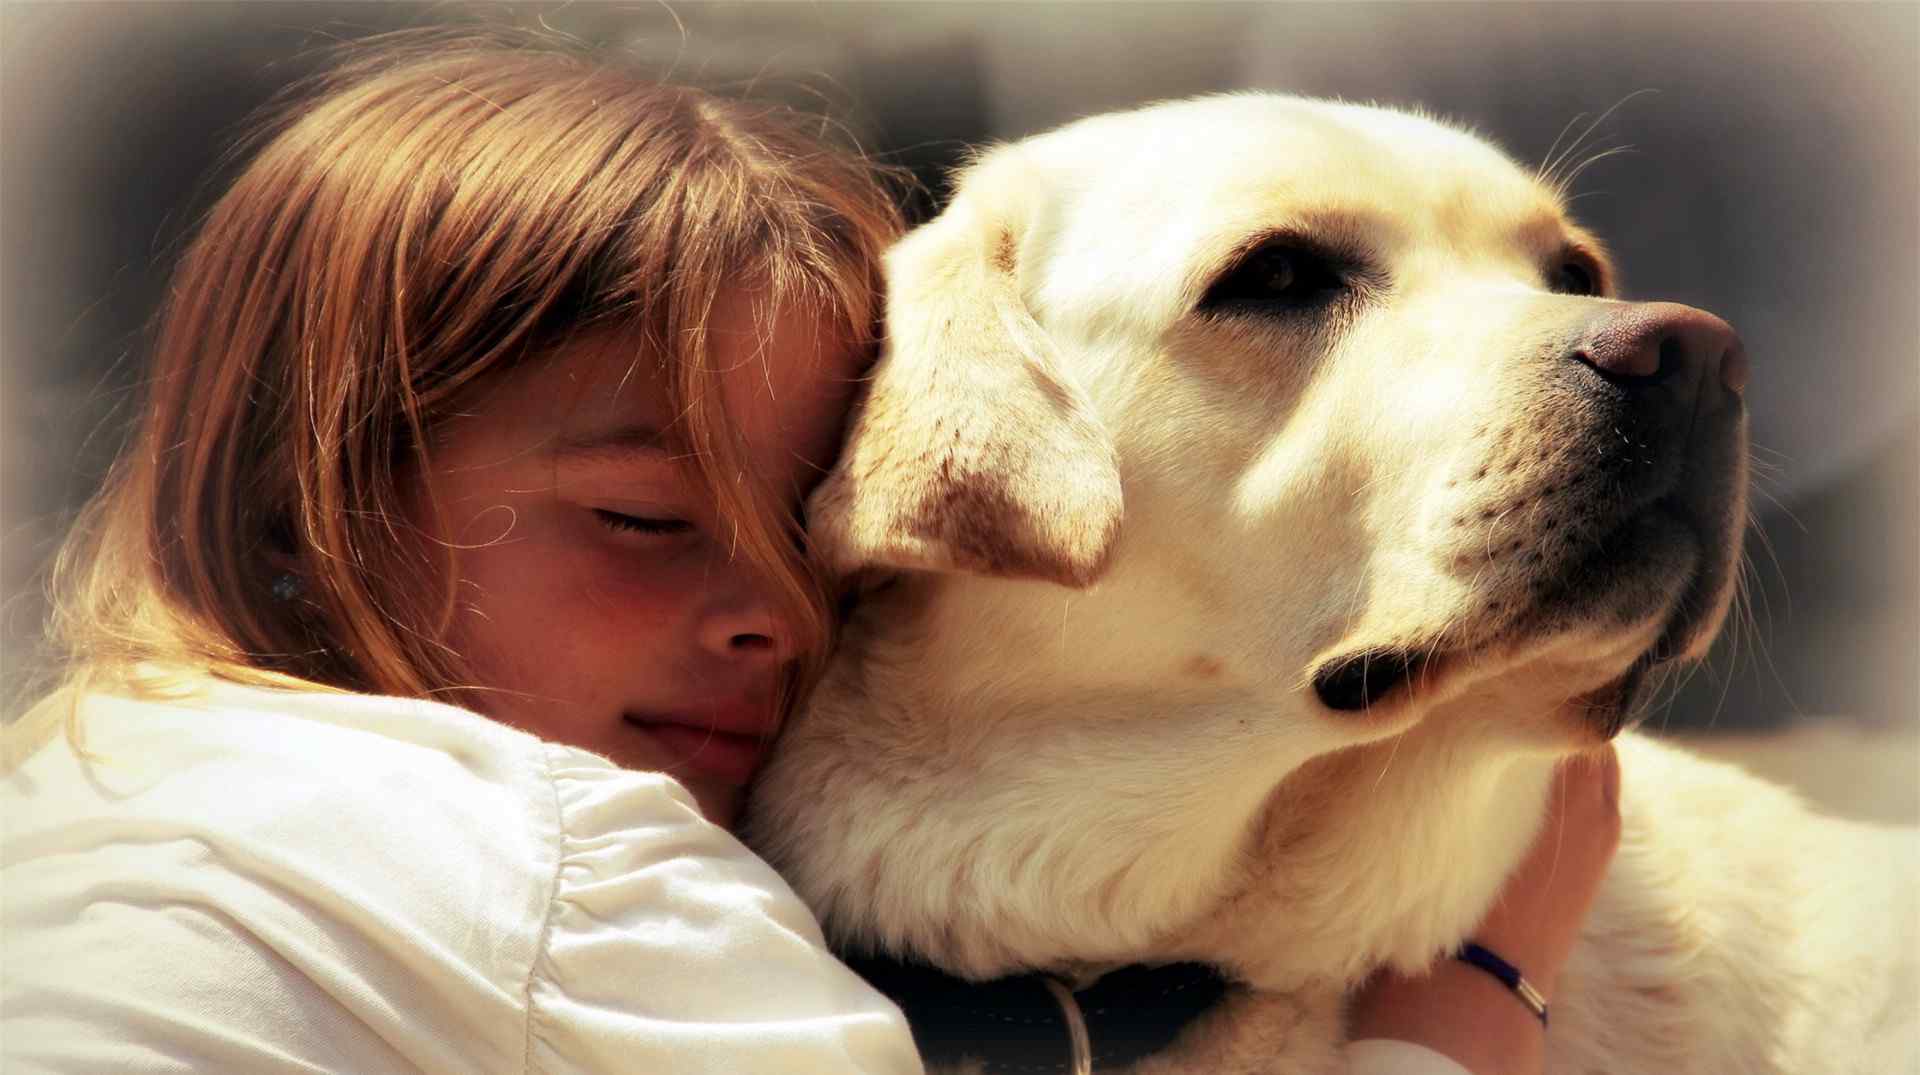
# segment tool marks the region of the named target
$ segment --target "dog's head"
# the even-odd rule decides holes
[[[1559,191],[1469,134],[1417,116],[1352,105],[1238,94],[1095,118],[985,154],[962,175],[953,204],[889,255],[888,344],[839,466],[810,501],[810,532],[843,574],[874,581],[818,699],[789,731],[755,798],[757,838],[837,928],[982,973],[1014,961],[1094,958],[1160,937],[1229,886],[1290,775],[1348,747],[1419,734],[1537,753],[1573,750],[1619,731],[1650,668],[1702,653],[1728,610],[1744,513],[1744,352],[1727,324],[1683,305],[1619,301],[1606,254],[1567,214]],[[993,886],[1076,903],[1107,940],[1084,945],[1027,924]],[[906,898],[901,887],[953,887],[953,896]],[[1005,943],[953,942],[956,932],[993,932]],[[1142,875],[1185,870],[1178,884]]]

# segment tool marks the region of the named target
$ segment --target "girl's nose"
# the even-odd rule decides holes
[[[730,593],[719,595],[705,610],[699,629],[699,641],[709,652],[735,662],[774,665],[786,662],[795,656],[795,630],[779,613],[764,586],[742,580]]]

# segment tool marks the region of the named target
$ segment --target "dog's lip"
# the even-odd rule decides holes
[[[1315,694],[1324,706],[1336,712],[1363,712],[1406,696],[1432,675],[1441,657],[1429,648],[1397,646],[1369,646],[1342,652],[1319,662],[1310,676]]]
[[[1523,650],[1533,636],[1525,621],[1482,624],[1478,631],[1455,624],[1426,640],[1388,643],[1349,641],[1311,666],[1310,683],[1321,705],[1337,713],[1361,713],[1378,708],[1397,708],[1403,703],[1431,695],[1436,686],[1453,681],[1454,674],[1480,665],[1482,656],[1494,656],[1491,668],[1505,665],[1500,655]],[[1680,643],[1692,628],[1681,597],[1664,611],[1658,635],[1643,652],[1617,652],[1613,658],[1627,663],[1618,676],[1572,701],[1575,705],[1593,711],[1596,730],[1609,739],[1627,726],[1649,669],[1682,658]],[[1652,496],[1632,510],[1590,547],[1589,558],[1611,558],[1620,555],[1619,543],[1635,525],[1656,516],[1683,527],[1698,540],[1705,541],[1694,515],[1671,491]]]
[[[1658,637],[1626,675],[1638,678],[1644,671],[1657,666],[1692,659],[1689,652],[1704,623],[1713,618],[1707,609],[1715,603],[1702,597],[1699,589],[1715,571],[1713,564],[1715,538],[1697,510],[1678,491],[1671,491],[1649,504],[1618,529],[1623,530],[1635,519],[1658,517],[1681,528],[1696,547],[1697,555],[1684,585],[1673,599],[1660,623]]]
[[[1638,706],[1648,670],[1660,661],[1652,649],[1638,659],[1620,676],[1601,687],[1573,699],[1571,704],[1582,710],[1587,721],[1603,740],[1611,740],[1625,730],[1638,724],[1644,715]]]

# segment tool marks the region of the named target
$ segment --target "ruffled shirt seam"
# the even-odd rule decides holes
[[[535,1072],[534,1059],[535,1024],[537,1017],[534,1000],[535,982],[552,937],[556,908],[559,898],[561,876],[565,863],[565,830],[558,778],[555,774],[551,749],[543,748],[541,756],[543,774],[552,797],[552,849],[554,862],[545,900],[545,909],[538,936],[538,942],[528,966],[523,995],[526,1024],[523,1072]]]

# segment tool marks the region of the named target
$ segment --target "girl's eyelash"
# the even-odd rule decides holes
[[[659,535],[673,535],[686,533],[692,529],[692,524],[684,520],[640,517],[596,508],[591,511],[602,524],[615,531]]]

